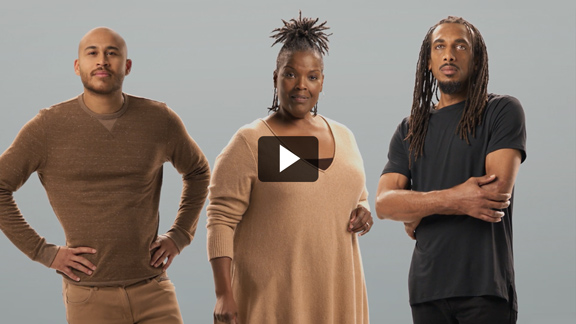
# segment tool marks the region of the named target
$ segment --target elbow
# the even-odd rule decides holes
[[[389,204],[386,202],[385,195],[380,195],[376,197],[375,208],[376,214],[379,219],[392,219],[391,211],[389,207]]]

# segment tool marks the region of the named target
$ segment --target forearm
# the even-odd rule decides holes
[[[191,243],[197,227],[199,217],[206,200],[208,194],[209,174],[208,167],[201,173],[189,176],[183,178],[183,187],[180,205],[177,216],[173,225],[167,234],[176,244],[180,251],[186,246]]]
[[[210,261],[212,268],[214,280],[216,296],[221,296],[229,294],[232,294],[231,279],[231,262],[232,260],[228,257],[218,257],[220,258],[215,258]]]
[[[12,192],[0,188],[0,228],[11,242],[19,249],[31,259],[41,263],[47,267],[51,265],[58,251],[58,246],[47,243],[45,239],[38,234],[25,220],[17,206],[13,198]]]
[[[376,204],[376,211],[379,218],[401,221],[407,223],[416,222],[427,216],[436,214],[447,215],[466,215],[490,222],[498,222],[504,214],[495,211],[509,206],[510,194],[489,191],[482,188],[496,180],[496,175],[489,175],[481,177],[472,177],[463,183],[448,189],[426,192],[418,192],[409,190],[407,179],[401,175],[393,174],[386,174],[381,177]]]
[[[379,195],[376,202],[376,212],[378,217],[382,219],[388,219],[405,222],[412,222],[421,220],[424,217],[435,214],[453,214],[457,213],[450,201],[451,197],[449,192],[445,190],[426,192],[418,192],[405,189],[387,190]]]

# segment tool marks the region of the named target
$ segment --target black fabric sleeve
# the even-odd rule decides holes
[[[411,177],[411,173],[409,167],[409,159],[407,142],[403,140],[406,136],[407,126],[407,117],[399,124],[390,142],[388,154],[388,161],[384,168],[382,174],[391,173],[398,173],[403,175],[410,179]]]
[[[490,139],[488,144],[487,153],[488,154],[497,150],[507,148],[520,150],[522,163],[526,158],[526,132],[525,117],[523,109],[520,103],[516,98],[509,96],[505,96],[496,102],[496,106],[493,114],[487,117],[493,120],[486,120],[491,126],[491,132]]]

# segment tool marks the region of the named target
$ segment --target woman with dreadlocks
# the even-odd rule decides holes
[[[283,22],[284,26],[273,31],[275,42],[284,44],[278,55],[274,72],[274,99],[268,116],[243,127],[235,134],[228,145],[217,158],[210,186],[208,213],[208,253],[213,268],[217,300],[214,312],[215,321],[227,323],[290,323],[309,324],[336,323],[368,323],[368,305],[357,234],[366,234],[374,223],[368,208],[363,163],[353,135],[347,128],[318,114],[317,105],[323,82],[323,55],[328,52],[327,26],[316,19],[303,18]],[[314,168],[318,175],[315,182],[271,182],[264,179],[258,164],[266,148],[259,139],[276,139],[276,150],[281,144],[306,159],[300,170]],[[296,143],[290,141],[291,136],[310,136],[318,139],[318,157],[307,156]]]

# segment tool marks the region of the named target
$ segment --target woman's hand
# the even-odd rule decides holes
[[[349,225],[347,230],[352,233],[356,233],[360,232],[358,236],[362,236],[369,232],[373,224],[373,219],[370,211],[364,207],[358,204],[358,207],[351,212]]]
[[[216,304],[214,310],[214,324],[218,323],[235,324],[240,324],[237,318],[238,314],[238,309],[235,301],[231,292],[227,294],[223,294],[217,297]]]

